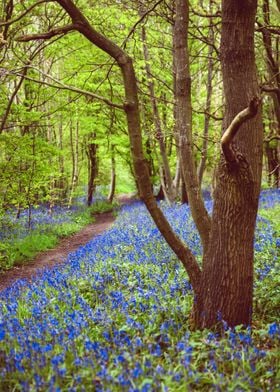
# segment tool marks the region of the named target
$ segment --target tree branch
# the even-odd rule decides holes
[[[44,81],[35,79],[28,76],[24,76],[25,78],[26,79],[39,84],[48,86],[52,88],[56,88],[61,90],[65,90],[72,91],[79,94],[103,101],[103,102],[112,107],[119,109],[124,110],[124,106],[112,102],[106,98],[93,93],[73,86],[69,86],[64,84],[58,80],[49,75],[42,72],[38,69],[36,67],[28,66],[28,68],[31,68],[36,70],[42,74],[44,76],[50,79],[57,84],[57,85]],[[23,76],[19,73],[15,73],[16,75],[21,76]]]
[[[272,34],[280,35],[280,30],[277,28],[272,27],[270,26],[266,26],[262,25],[258,20],[257,23],[259,26],[260,27],[255,29],[256,32],[260,32],[263,33],[263,31],[266,31]]]
[[[129,39],[134,32],[137,26],[144,20],[146,16],[154,10],[163,0],[158,0],[151,9],[149,9],[143,13],[138,21],[134,24],[130,30],[129,34],[127,36],[124,41],[123,40],[122,47],[125,48],[126,46],[126,44]]]
[[[274,135],[270,137],[265,139],[264,142],[268,142],[268,143],[274,140],[280,140],[280,135]]]
[[[20,20],[21,19],[31,11],[32,9],[41,4],[46,3],[54,2],[56,0],[39,0],[39,1],[32,5],[22,13],[22,14],[15,18],[7,21],[5,22],[0,22],[0,27],[7,26],[8,26]]]
[[[43,33],[34,34],[21,36],[15,39],[18,42],[29,42],[29,41],[42,39],[46,40],[58,35],[62,35],[75,30],[77,29],[77,25],[76,27],[75,24],[70,24],[65,26],[54,29],[47,32]]]
[[[197,11],[193,8],[191,6],[191,11],[194,15],[206,18],[214,18],[218,17],[221,18],[221,10],[217,10],[216,13],[210,14],[212,13],[202,13]]]
[[[193,108],[193,112],[199,114],[203,114],[208,116],[216,121],[222,121],[223,119],[223,117],[217,116],[213,113],[211,113],[207,111],[203,110],[205,111],[195,110]]]
[[[275,93],[277,96],[280,103],[280,89],[276,87],[266,85],[262,85],[264,86],[261,86],[261,91],[264,92],[271,93]]]
[[[231,146],[234,138],[238,132],[241,126],[248,120],[252,118],[257,114],[260,101],[259,97],[254,97],[250,102],[248,107],[243,110],[236,115],[224,133],[221,139],[221,145],[226,161],[229,163],[235,162],[236,158]]]

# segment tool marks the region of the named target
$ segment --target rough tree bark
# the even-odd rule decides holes
[[[195,323],[199,328],[209,327],[216,323],[221,316],[230,326],[241,324],[246,325],[251,323],[252,309],[254,234],[261,180],[263,131],[258,97],[259,93],[256,72],[254,49],[254,28],[257,0],[222,0],[222,23],[221,56],[225,101],[225,114],[223,126],[225,132],[222,138],[223,154],[221,158],[217,172],[217,184],[214,194],[214,203],[208,252],[204,254],[202,278],[200,291],[195,300]]]

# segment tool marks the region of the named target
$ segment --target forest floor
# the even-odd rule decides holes
[[[95,221],[85,227],[81,231],[61,240],[55,248],[40,253],[32,260],[24,262],[24,264],[16,266],[0,274],[0,292],[9,287],[16,281],[19,279],[31,280],[36,275],[38,271],[44,268],[51,268],[65,261],[69,253],[74,251],[95,237],[101,234],[111,227],[115,219],[115,217],[111,211],[95,215]],[[129,204],[136,200],[125,194],[117,199],[120,205]]]

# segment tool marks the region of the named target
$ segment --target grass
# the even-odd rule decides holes
[[[276,208],[271,204],[259,219],[256,234],[256,266],[254,303],[255,307],[253,326],[246,330],[239,328],[225,330],[222,336],[218,337],[210,331],[190,331],[189,319],[193,295],[186,273],[160,236],[143,205],[137,204],[123,208],[112,229],[92,241],[69,256],[67,263],[50,271],[44,271],[32,284],[20,281],[0,295],[0,390],[7,391],[141,391],[273,391],[279,390],[279,332],[277,298],[272,298],[279,287],[279,233],[273,224]],[[164,212],[178,233],[191,247],[196,254],[200,255],[200,245],[187,206],[167,207],[163,205]],[[265,199],[272,201],[273,192],[268,192]],[[279,201],[279,195],[274,199]]]
[[[1,232],[3,238],[0,244],[0,272],[9,269],[15,265],[26,263],[40,252],[54,248],[60,239],[73,234],[79,231],[88,224],[94,221],[94,215],[110,211],[116,211],[118,204],[115,202],[111,204],[103,200],[98,200],[89,208],[82,207],[74,209],[73,211],[66,208],[58,208],[58,212],[54,211],[52,216],[42,207],[35,210],[31,228],[26,227],[26,218],[24,213],[20,220],[13,220],[6,216]]]
[[[92,216],[108,212],[111,212],[116,211],[119,207],[119,203],[115,201],[114,201],[111,203],[105,200],[97,200],[89,209]]]

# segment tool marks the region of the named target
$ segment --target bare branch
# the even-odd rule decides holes
[[[34,34],[21,36],[15,39],[16,41],[21,42],[29,42],[29,41],[42,39],[46,40],[58,35],[62,35],[75,30],[77,29],[77,25],[76,27],[75,24],[70,24],[65,26],[56,28],[47,32],[43,33]]]
[[[261,91],[264,92],[271,93],[275,93],[277,95],[279,102],[280,100],[280,89],[276,87],[266,85],[262,85],[264,86],[261,86]]]
[[[243,110],[236,115],[224,133],[221,139],[221,145],[225,158],[228,163],[231,163],[236,161],[235,155],[231,147],[232,142],[237,133],[242,125],[248,120],[252,118],[257,114],[260,101],[260,97],[254,97],[250,102],[248,107]]]
[[[112,107],[114,107],[118,109],[124,110],[124,106],[112,102],[104,97],[98,95],[93,93],[76,87],[63,84],[63,83],[49,75],[42,72],[38,69],[37,68],[32,66],[28,66],[28,68],[31,68],[36,70],[46,77],[53,81],[55,84],[50,83],[45,81],[32,78],[28,76],[24,76],[25,78],[26,79],[34,82],[40,84],[48,86],[56,89],[72,91],[79,94],[103,101],[103,102]],[[15,73],[16,75],[21,76],[23,76],[19,73]]]
[[[125,48],[127,42],[131,36],[135,31],[136,27],[144,20],[146,16],[152,12],[163,0],[160,0],[156,2],[152,8],[147,10],[147,11],[143,13],[139,20],[134,24],[129,33],[125,39],[122,45],[123,48]]]
[[[15,87],[15,89],[12,94],[10,98],[6,107],[5,113],[3,115],[0,126],[0,133],[1,135],[5,127],[10,111],[15,98],[17,94],[20,89],[23,82],[26,76],[28,66],[25,66],[23,69],[21,76],[20,74],[20,79],[18,83]]]
[[[220,19],[221,15],[221,11],[219,10],[217,10],[217,12],[213,14],[206,13],[202,13],[197,11],[193,8],[191,8],[191,11],[194,15],[206,18],[214,18],[219,17]]]
[[[219,59],[220,57],[220,52],[216,45],[212,42],[206,37],[202,34],[201,30],[196,26],[196,28],[201,35],[200,36],[195,34],[190,31],[189,30],[189,35],[196,39],[201,41],[210,46],[212,46],[216,53]]]
[[[264,140],[264,142],[268,142],[268,143],[274,140],[280,140],[280,135],[274,135],[270,137],[269,137]]]
[[[211,113],[207,111],[203,110],[205,111],[194,110],[193,108],[193,112],[197,113],[198,114],[203,114],[208,116],[216,121],[222,121],[223,119],[223,117],[217,116],[213,113]]]
[[[260,27],[255,29],[255,31],[263,33],[264,30],[267,31],[272,34],[280,35],[280,30],[277,28],[270,27],[266,26],[264,26],[259,22],[257,20],[257,22]]]
[[[28,14],[32,9],[41,4],[46,3],[54,2],[56,0],[39,0],[39,1],[30,6],[29,8],[25,10],[22,14],[15,18],[7,21],[5,22],[0,22],[0,27],[7,26],[8,26],[18,21]]]

